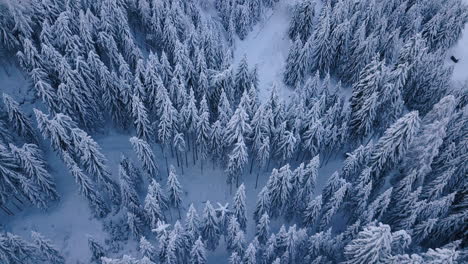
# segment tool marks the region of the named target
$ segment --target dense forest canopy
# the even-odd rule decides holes
[[[259,67],[249,62],[247,56],[234,60],[236,44],[247,39],[286,0],[12,0],[0,3],[0,64],[5,70],[16,69],[27,82],[28,97],[0,85],[0,262],[5,264],[34,263],[71,263],[59,244],[33,229],[30,238],[11,233],[17,211],[41,210],[42,215],[52,213],[70,193],[59,188],[58,178],[73,178],[73,188],[87,204],[92,218],[103,224],[106,241],[98,234],[86,234],[90,256],[84,256],[76,263],[125,264],[229,263],[233,264],[354,263],[462,263],[468,261],[468,188],[467,184],[468,152],[468,86],[456,86],[452,81],[453,64],[447,62],[452,48],[461,37],[468,19],[468,6],[461,0],[299,0],[287,3],[290,23],[284,37],[291,41],[282,74],[265,99],[260,97]],[[189,193],[210,192],[209,177],[221,178],[229,201],[207,200],[201,205],[189,199]],[[123,136],[130,147],[117,155],[107,156],[96,138],[112,137],[111,130]],[[193,174],[206,176],[206,182],[189,181]],[[290,98],[281,97],[280,89],[292,90]],[[325,167],[334,172],[329,175],[320,174]]]

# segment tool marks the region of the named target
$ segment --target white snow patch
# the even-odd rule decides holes
[[[468,82],[468,24],[466,24],[462,34],[462,37],[454,47],[451,55],[455,56],[459,61],[454,64],[453,80],[455,83],[455,85],[460,85]],[[468,0],[465,0],[465,2],[468,6]],[[454,62],[449,61],[452,63]]]
[[[238,63],[245,54],[250,67],[257,65],[258,69],[260,83],[259,88],[259,98],[263,101],[268,97],[271,91],[273,84],[277,85],[279,95],[283,100],[288,98],[292,95],[292,90],[285,86],[282,80],[284,67],[288,53],[290,42],[289,38],[287,34],[291,14],[290,9],[291,3],[287,1],[282,0],[275,5],[274,9],[266,13],[261,22],[259,22],[243,41],[238,41],[235,43],[234,58],[234,62]]]

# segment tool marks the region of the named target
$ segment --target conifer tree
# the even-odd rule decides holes
[[[229,156],[229,159],[227,169],[228,178],[226,183],[231,184],[236,180],[236,187],[238,184],[239,177],[242,173],[244,168],[248,161],[248,156],[247,149],[246,145],[242,136],[240,136],[237,140],[231,153]]]
[[[151,130],[150,123],[148,119],[148,116],[147,111],[140,98],[137,94],[136,94],[132,96],[132,114],[134,121],[134,123],[136,130],[137,137],[144,140],[148,140],[151,134]]]
[[[138,158],[142,164],[142,166],[145,171],[149,177],[150,179],[155,178],[160,175],[159,174],[159,168],[156,162],[155,161],[155,156],[152,150],[150,145],[144,140],[140,138],[135,137],[131,137],[133,138],[130,138],[130,142]]]
[[[122,201],[122,205],[130,212],[135,212],[140,213],[140,203],[138,194],[136,188],[136,183],[132,176],[134,172],[128,171],[132,169],[125,165],[125,161],[123,158],[119,166],[119,175]]]
[[[236,72],[234,81],[235,85],[234,91],[234,98],[240,98],[243,93],[249,89],[251,85],[251,81],[250,74],[248,67],[247,57],[244,54],[244,56],[239,64]]]
[[[309,42],[313,39],[313,45],[311,57],[310,59],[312,64],[312,71],[318,70],[323,75],[329,71],[331,63],[332,57],[332,53],[330,42],[330,6],[327,4],[323,6],[321,15],[320,16],[320,23],[313,34],[313,36],[307,41]]]
[[[229,250],[233,250],[234,245],[234,240],[237,235],[240,230],[241,232],[240,226],[235,215],[231,215],[229,219],[228,226],[227,225],[226,239],[227,249]]]
[[[348,245],[346,245],[344,253],[349,263],[362,263],[383,262],[390,256],[392,237],[390,227],[386,225],[380,223],[377,225],[372,225],[365,227],[363,231],[359,232],[356,238],[351,241]]]
[[[205,207],[201,225],[201,235],[204,240],[206,245],[207,245],[207,249],[212,250],[216,249],[218,245],[219,241],[220,231],[218,225],[218,220],[215,214],[215,212],[210,202],[211,201],[207,201]]]
[[[264,213],[259,220],[257,225],[256,228],[256,236],[258,239],[260,243],[264,245],[266,243],[269,236],[269,229],[270,231],[269,224],[270,222],[269,217],[267,213]]]
[[[270,213],[272,217],[275,217],[281,215],[287,207],[291,201],[290,200],[292,187],[291,182],[292,173],[288,163],[278,170],[274,168],[267,183],[267,188],[268,188],[271,201]]]
[[[106,254],[104,249],[92,236],[88,235],[88,246],[91,252],[91,262],[94,263],[101,263],[101,258],[105,256]]]
[[[390,127],[386,131],[376,144],[371,154],[369,161],[373,171],[380,172],[392,164],[399,161],[399,159],[403,156],[414,137],[419,127],[420,122],[418,113],[417,111],[413,111],[399,119]]]
[[[242,230],[246,231],[247,222],[246,203],[245,198],[246,200],[245,192],[245,188],[244,184],[241,184],[238,188],[238,189],[234,197],[234,209],[233,207],[234,212],[233,212],[239,223]]]
[[[320,159],[318,154],[308,163],[299,179],[300,186],[297,192],[298,198],[297,202],[305,204],[308,199],[312,196],[315,191],[316,182],[318,175],[318,170],[320,163]]]
[[[257,251],[254,245],[255,244],[250,243],[246,250],[244,257],[244,261],[242,261],[246,264],[256,264],[256,251]]]
[[[218,112],[218,120],[220,120],[221,124],[225,126],[226,125],[227,125],[231,117],[233,112],[228,98],[224,89],[222,89],[219,101],[217,110]]]
[[[322,195],[318,195],[315,199],[310,199],[304,212],[303,221],[305,226],[312,227],[318,222],[322,208]]]
[[[205,247],[201,239],[201,237],[199,237],[195,242],[191,250],[190,255],[190,263],[193,264],[205,264],[207,260],[206,259],[206,252]]]
[[[262,188],[262,189],[258,195],[256,206],[254,213],[254,218],[257,224],[260,219],[265,213],[269,214],[271,204],[269,191],[267,187],[266,186]]]
[[[0,254],[0,259],[6,263],[11,263],[16,264],[22,263],[23,261],[30,262],[38,261],[35,257],[38,253],[33,245],[24,240],[20,237],[16,235],[12,234],[8,232],[6,232],[0,235],[0,244],[1,246],[0,250],[1,256]]]
[[[161,210],[165,210],[169,208],[168,205],[168,199],[164,191],[161,187],[159,183],[154,179],[153,179],[148,187],[148,194],[150,194],[156,200],[159,205],[161,209]]]
[[[162,105],[162,109],[160,121],[158,125],[158,138],[160,142],[164,145],[169,144],[177,128],[177,124],[178,114],[177,110],[174,107],[167,93],[166,96],[163,100]]]
[[[225,132],[225,137],[228,144],[232,144],[241,137],[246,137],[250,135],[252,129],[249,123],[249,118],[247,113],[243,105],[239,104],[239,105],[227,124]]]
[[[171,165],[169,174],[167,184],[168,202],[169,200],[170,205],[177,209],[179,212],[179,219],[180,217],[180,206],[182,202],[182,197],[181,199],[182,192],[182,188],[179,182],[175,173],[175,168]]]
[[[246,240],[245,239],[245,234],[243,230],[238,230],[236,234],[235,234],[233,238],[231,248],[232,246],[232,251],[233,251],[239,254],[239,255],[243,255],[245,251]]]
[[[230,257],[229,260],[229,264],[242,264],[242,260],[238,253],[237,252],[233,252]]]
[[[62,155],[65,162],[70,172],[74,178],[76,183],[78,184],[80,193],[87,199],[96,217],[104,217],[109,211],[108,207],[102,197],[98,194],[96,186],[87,175],[86,176],[83,172],[73,160],[68,153],[64,152],[63,151]]]
[[[303,47],[303,44],[300,38],[296,38],[296,39],[291,47],[290,47],[288,55],[286,62],[286,66],[284,74],[283,79],[286,84],[291,86],[294,87],[300,82],[303,80],[303,76],[299,75],[302,73],[299,68],[301,66],[299,62],[301,54],[301,51]]]
[[[203,161],[207,159],[208,153],[208,148],[210,129],[210,125],[209,120],[210,116],[206,98],[204,95],[200,103],[199,113],[196,128],[197,139],[196,139],[198,146],[199,144],[202,166],[203,171]]]
[[[193,204],[190,204],[189,208],[186,215],[185,222],[185,231],[189,237],[189,240],[193,242],[200,234],[200,221],[199,216]]]
[[[118,187],[115,182],[111,179],[111,175],[106,165],[107,160],[101,152],[99,145],[85,132],[82,130],[74,127],[71,131],[71,136],[74,142],[75,148],[76,148],[75,153],[79,154],[81,159],[82,164],[85,166],[87,173],[92,175],[96,177],[98,183],[103,184],[104,188],[115,205],[119,205],[120,201],[119,198]]]
[[[163,214],[162,210],[158,201],[150,192],[146,196],[144,203],[144,209],[148,218],[150,222],[150,227],[155,228],[158,221],[165,218]]]
[[[49,199],[54,200],[58,199],[59,197],[54,180],[47,170],[45,162],[39,149],[37,145],[31,144],[24,144],[20,149],[12,144],[10,144],[11,152],[16,159],[20,165],[23,171],[32,179],[34,183],[38,185],[40,192],[48,197]]]
[[[141,235],[143,231],[142,228],[143,223],[139,216],[133,213],[129,212],[127,212],[127,222],[129,229],[130,232],[136,240],[137,239],[142,236]]]
[[[12,98],[8,94],[3,94],[3,100],[6,111],[8,115],[8,119],[10,123],[16,132],[21,136],[33,143],[37,142],[37,140],[29,119],[21,110],[18,103]]]
[[[55,247],[50,240],[49,240],[44,237],[39,233],[32,231],[32,234],[31,234],[33,241],[35,245],[38,249],[44,261],[47,261],[48,263],[57,264],[61,264],[65,263],[65,261],[63,257]]]
[[[303,41],[308,39],[312,33],[313,25],[313,21],[315,14],[315,2],[308,0],[296,4],[294,8],[294,12],[289,27],[288,34],[291,39],[295,39],[298,37]]]

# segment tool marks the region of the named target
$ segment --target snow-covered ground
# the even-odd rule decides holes
[[[460,61],[454,65],[453,80],[457,83],[464,83],[468,81],[468,25],[466,25],[461,39],[460,39],[456,45],[453,50],[453,55]],[[468,0],[466,0],[466,1],[468,5]]]
[[[287,34],[290,18],[291,1],[280,0],[276,5],[274,9],[266,13],[262,20],[256,25],[251,33],[242,41],[237,41],[235,45],[234,56],[234,60],[237,64],[245,55],[250,67],[257,65],[259,74],[260,85],[259,90],[259,98],[262,100],[268,97],[271,91],[273,84],[277,86],[279,94],[282,99],[286,99],[293,93],[290,89],[284,86],[282,82],[283,71],[285,62],[288,55],[288,50],[290,45],[290,41]]]
[[[27,238],[31,231],[39,231],[54,242],[65,256],[68,263],[87,263],[90,255],[87,243],[87,234],[92,234],[100,244],[107,238],[101,221],[93,218],[86,201],[78,192],[78,188],[73,179],[54,152],[46,153],[49,164],[53,164],[51,171],[56,180],[61,200],[46,212],[30,207],[21,211],[15,210],[15,217],[7,216],[0,211],[0,224],[4,225],[6,230]],[[259,70],[260,90],[260,100],[267,98],[273,85],[276,84],[281,98],[287,99],[293,92],[282,84],[282,74],[290,43],[287,33],[290,16],[290,6],[293,1],[281,0],[264,18],[244,40],[235,42],[234,59],[237,64],[245,54],[251,67],[257,65]],[[184,169],[184,175],[179,168],[177,172],[184,191],[182,214],[184,214],[190,203],[194,204],[200,215],[208,199],[216,209],[218,203],[232,203],[233,194],[230,194],[224,171],[220,167],[213,168],[211,162],[206,163],[202,174],[199,162],[194,167],[189,154],[190,167]],[[118,164],[122,154],[129,156],[139,166],[129,142],[130,135],[110,132],[106,135],[92,136],[100,145],[108,161],[108,165],[115,180],[118,180]],[[17,98],[33,98],[27,88],[29,83],[18,70],[13,68],[2,69],[0,71],[0,91],[5,92]],[[241,180],[246,186],[248,221],[247,239],[250,240],[254,234],[254,227],[252,217],[258,192],[265,184],[271,171],[260,173],[257,190],[255,187],[256,169],[253,174],[248,174],[249,164]],[[463,37],[454,49],[454,55],[461,60],[455,67],[454,80],[462,82],[468,80],[468,26],[466,26]],[[328,177],[341,166],[342,157],[338,156],[320,169],[317,185],[317,193],[322,189]],[[228,257],[222,242],[217,250],[209,255],[208,263],[224,263]],[[158,146],[154,147],[162,174],[166,171],[165,161]],[[272,230],[278,229],[278,222],[272,221]],[[176,164],[175,159],[169,158],[169,164]],[[172,215],[175,222],[177,213],[173,210]],[[31,105],[28,101],[26,109],[30,111]],[[135,251],[135,247],[129,247],[128,251]],[[143,197],[147,191],[142,191]],[[133,246],[135,242],[129,242]]]
[[[453,56],[460,60],[456,63],[454,65],[453,79],[456,85],[460,85],[468,82],[468,23],[463,30],[462,37],[455,46],[452,51]],[[463,1],[468,5],[468,0]]]

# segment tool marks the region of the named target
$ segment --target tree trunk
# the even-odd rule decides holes
[[[169,176],[169,168],[167,156],[165,154],[165,160],[166,166],[167,176]]]
[[[12,201],[11,202],[19,211],[23,211],[22,210],[17,204]]]
[[[256,181],[255,185],[255,189],[257,189],[259,176],[260,172],[260,168],[257,172]]]
[[[266,168],[265,167],[265,172],[268,172],[269,166],[270,166],[271,158],[272,157],[269,157]]]
[[[252,157],[251,160],[250,172],[249,172],[251,176],[253,167],[254,161],[254,157]]]
[[[24,204],[23,201],[22,201],[15,195],[13,195],[15,199],[23,205]]]
[[[0,208],[7,214],[11,216],[15,215],[14,214],[13,212],[9,210],[6,206],[1,205]]]

